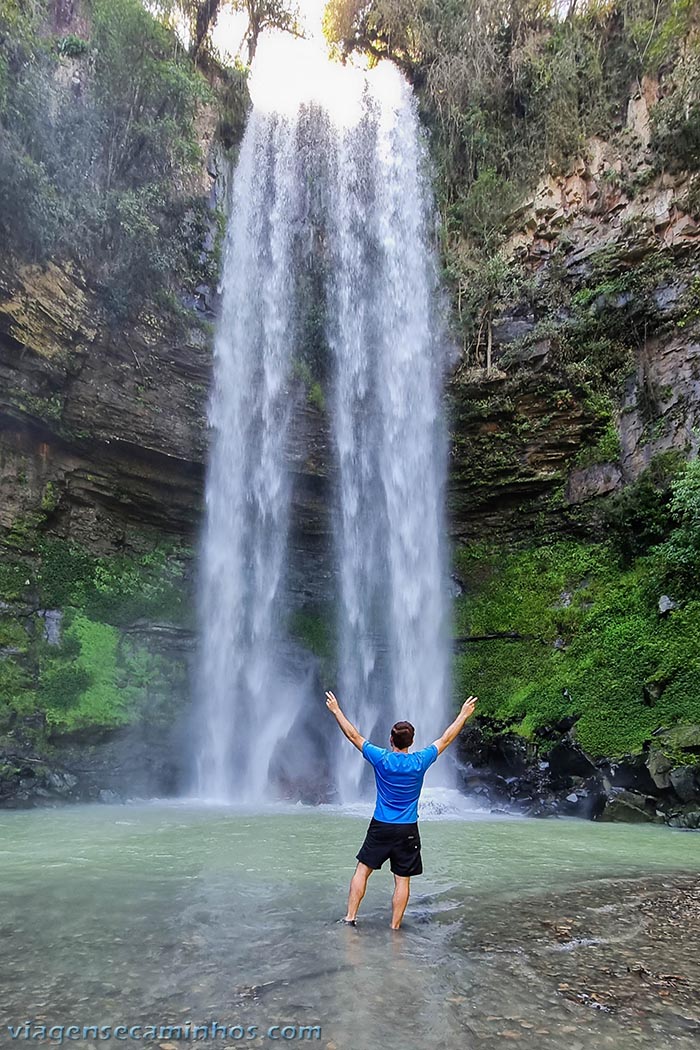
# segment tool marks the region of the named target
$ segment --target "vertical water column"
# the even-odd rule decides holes
[[[206,519],[202,545],[199,604],[201,634],[196,789],[198,796],[217,801],[256,800],[262,797],[267,783],[269,756],[289,725],[290,712],[280,700],[275,641],[279,618],[279,598],[286,557],[289,510],[289,480],[284,458],[291,415],[289,384],[295,334],[294,258],[303,176],[297,141],[297,118],[253,111],[249,120],[233,182],[231,215],[226,242],[222,286],[222,311],[216,333],[214,377],[209,413],[212,441],[206,489]]]
[[[413,95],[396,69],[385,64],[368,76],[362,121],[338,133],[329,224],[330,259],[328,340],[335,362],[334,428],[339,468],[338,560],[341,592],[340,653],[342,695],[365,732],[386,733],[392,721],[401,716],[416,724],[419,742],[429,742],[442,730],[447,704],[449,651],[446,630],[443,495],[447,447],[440,405],[446,346],[440,320],[429,189],[424,152]],[[357,795],[362,769],[341,762],[337,770],[342,798]]]

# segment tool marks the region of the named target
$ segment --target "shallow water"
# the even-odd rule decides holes
[[[575,821],[534,821],[455,812],[422,821],[425,874],[415,880],[403,931],[388,930],[391,877],[387,870],[372,875],[357,929],[339,927],[334,920],[344,912],[347,883],[370,813],[289,807],[255,813],[193,805],[152,803],[0,813],[1,956],[0,1024],[161,1025],[221,1023],[232,1031],[213,1037],[217,1046],[263,1046],[300,1041],[298,1026],[321,1026],[315,1045],[337,1050],[487,1047],[505,1044],[585,1050],[602,1047],[659,1049],[667,1035],[676,1047],[696,1046],[700,1027],[687,989],[696,988],[698,959],[681,937],[660,947],[663,973],[674,966],[685,982],[686,999],[654,985],[649,940],[638,903],[651,887],[675,887],[700,869],[700,836],[657,827],[598,825]],[[638,977],[655,992],[650,1004],[633,1003],[626,982],[638,958],[646,961]],[[1,1027],[1,1045],[26,1042],[22,1033],[13,1041]],[[164,1033],[156,1042],[177,1044],[177,1034]],[[606,982],[627,996],[609,998]]]

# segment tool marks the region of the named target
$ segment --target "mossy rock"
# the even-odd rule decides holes
[[[682,751],[688,751],[700,755],[700,725],[694,724],[676,726],[658,735],[655,739],[657,747],[664,752],[668,753]]]

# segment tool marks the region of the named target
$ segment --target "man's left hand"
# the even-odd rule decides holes
[[[337,714],[340,710],[338,702],[332,691],[326,691],[326,706],[333,714]]]

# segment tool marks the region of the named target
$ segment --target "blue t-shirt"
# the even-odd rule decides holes
[[[362,747],[362,753],[366,760],[374,767],[377,792],[374,820],[390,823],[415,823],[418,818],[418,802],[426,770],[438,758],[438,750],[435,744],[413,753],[401,753],[381,748],[365,740]]]

